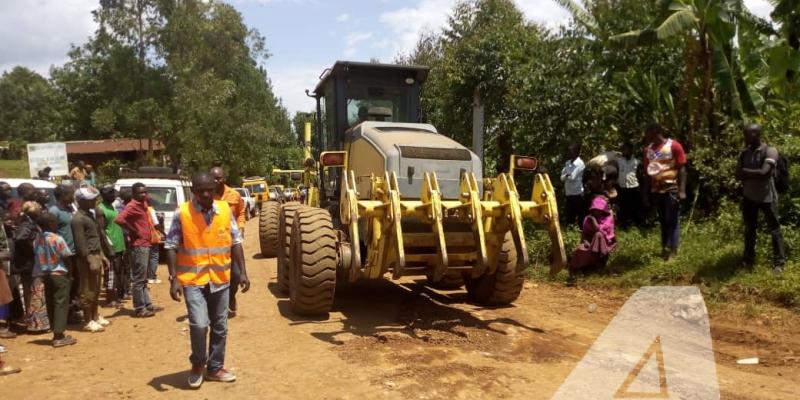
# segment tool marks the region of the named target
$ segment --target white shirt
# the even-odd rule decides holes
[[[583,185],[583,174],[585,167],[584,163],[579,157],[572,161],[567,161],[561,172],[561,179],[564,183],[565,189],[566,196],[575,196],[582,195],[584,190]]]
[[[637,170],[641,163],[637,158],[633,157],[630,160],[624,157],[620,157],[616,159],[619,169],[618,180],[618,184],[620,188],[630,189],[639,187],[639,184],[637,176]]]

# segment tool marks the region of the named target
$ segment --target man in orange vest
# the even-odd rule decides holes
[[[236,219],[241,236],[244,238],[245,220],[245,204],[244,200],[238,192],[227,185],[225,173],[221,167],[214,167],[209,171],[215,183],[214,199],[223,201],[227,203]],[[229,297],[229,306],[228,317],[232,318],[236,316],[237,306],[236,297],[238,284],[240,276],[240,269],[236,263],[233,263],[231,273],[231,283],[232,285]]]
[[[243,293],[248,291],[250,284],[246,272],[241,235],[234,215],[226,202],[214,200],[214,181],[209,173],[197,173],[192,180],[193,200],[182,204],[177,210],[165,243],[171,285],[170,294],[173,300],[180,301],[181,291],[185,297],[190,324],[190,335],[192,352],[190,359],[192,366],[188,381],[191,388],[200,388],[205,377],[209,381],[234,382],[237,376],[224,368],[224,361],[227,332],[227,313],[232,263],[236,263],[241,269],[240,285]],[[210,326],[210,344],[205,344]]]

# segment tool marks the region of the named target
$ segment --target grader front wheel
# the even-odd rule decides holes
[[[259,241],[261,254],[266,257],[275,257],[276,255],[278,242],[278,215],[280,207],[280,203],[273,201],[263,202],[259,219]]]
[[[477,278],[467,277],[466,286],[469,296],[475,301],[482,304],[493,305],[508,305],[517,299],[521,293],[524,281],[521,273],[517,272],[517,256],[516,249],[510,231],[505,237],[498,258],[496,270],[492,274],[487,273]]]
[[[276,252],[277,260],[277,279],[279,288],[282,293],[289,293],[289,263],[290,239],[292,235],[293,221],[296,210],[305,206],[296,202],[290,202],[280,206],[278,211],[277,236],[276,242],[277,244]]]
[[[300,315],[317,315],[329,312],[333,304],[334,294],[336,283],[337,253],[337,236],[334,230],[329,212],[323,209],[306,207],[296,210],[294,217],[290,248],[290,266],[289,271],[290,305],[293,312]]]

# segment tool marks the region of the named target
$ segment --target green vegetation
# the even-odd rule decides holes
[[[99,28],[87,42],[70,50],[66,64],[52,68],[50,81],[23,67],[17,67],[0,77],[0,129],[12,150],[23,147],[26,142],[97,139],[122,137],[159,139],[165,143],[171,166],[185,170],[193,170],[220,163],[235,175],[265,175],[272,165],[284,166],[299,159],[299,147],[292,136],[289,116],[274,93],[266,71],[258,65],[269,56],[264,37],[244,24],[238,10],[223,1],[128,0],[124,1],[101,1],[93,14]]]
[[[800,248],[800,130],[800,4],[795,0],[775,0],[770,21],[752,15],[741,0],[557,0],[574,18],[556,31],[527,21],[511,0],[471,0],[458,3],[443,31],[423,34],[412,52],[397,58],[401,63],[430,65],[432,70],[423,95],[423,113],[439,130],[470,146],[472,102],[479,98],[485,109],[485,162],[487,173],[504,170],[510,153],[535,155],[550,172],[560,170],[568,144],[583,142],[585,160],[605,149],[616,150],[624,140],[641,144],[644,125],[655,120],[663,123],[671,135],[685,144],[689,160],[689,197],[698,201],[683,206],[694,210],[691,225],[684,214],[684,231],[680,256],[668,262],[660,259],[658,228],[619,232],[619,246],[606,269],[579,279],[578,284],[605,287],[633,287],[656,284],[697,284],[710,296],[724,300],[742,296],[800,308],[800,265],[791,250]],[[780,201],[789,258],[786,274],[774,278],[769,271],[770,242],[767,234],[759,236],[760,265],[752,271],[741,270],[742,224],[737,207],[740,188],[733,173],[738,153],[743,146],[741,132],[744,122],[762,123],[767,140],[789,159],[792,166],[792,188]],[[533,259],[546,266],[550,245],[545,235],[536,234],[528,246]],[[580,233],[570,230],[566,234],[568,252],[576,246]],[[542,279],[566,280],[566,272],[552,279],[538,267],[532,275]]]
[[[743,300],[774,303],[786,307],[800,310],[800,262],[790,254],[785,272],[779,276],[773,276],[770,263],[771,251],[770,235],[765,230],[759,234],[757,245],[758,263],[752,270],[742,266],[743,228],[737,207],[727,202],[716,218],[690,223],[684,218],[682,229],[681,249],[677,257],[665,262],[660,257],[660,241],[658,229],[634,229],[618,231],[618,247],[611,257],[606,269],[580,276],[577,281],[578,286],[632,288],[648,285],[697,284],[709,299],[724,301]],[[568,275],[566,270],[554,277],[550,277],[547,257],[550,247],[549,240],[544,232],[533,232],[528,244],[532,259],[536,261],[530,273],[533,278],[558,283],[565,283]],[[791,250],[800,248],[800,232],[795,229],[783,229],[787,247]],[[566,229],[565,240],[568,251],[574,249],[580,238],[577,228]]]
[[[0,178],[30,178],[29,174],[28,161],[25,159],[21,160],[0,160]]]

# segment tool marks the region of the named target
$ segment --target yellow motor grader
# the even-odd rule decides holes
[[[523,272],[529,264],[523,221],[530,220],[547,228],[552,242],[554,266],[561,267],[566,259],[559,226],[555,193],[547,175],[535,173],[539,163],[532,157],[512,157],[509,172],[484,180],[481,161],[478,156],[457,142],[439,133],[433,125],[419,123],[419,91],[429,72],[427,67],[339,61],[324,72],[313,94],[317,101],[316,157],[305,160],[308,194],[305,202],[274,205],[277,218],[273,250],[278,259],[278,282],[289,294],[291,309],[299,315],[326,314],[333,305],[337,280],[380,279],[389,274],[394,280],[406,276],[426,276],[432,285],[465,286],[470,298],[479,303],[500,305],[512,303],[520,294],[523,284]],[[514,170],[534,171],[531,200],[521,199],[515,183]],[[310,132],[307,128],[307,148],[310,152]]]

